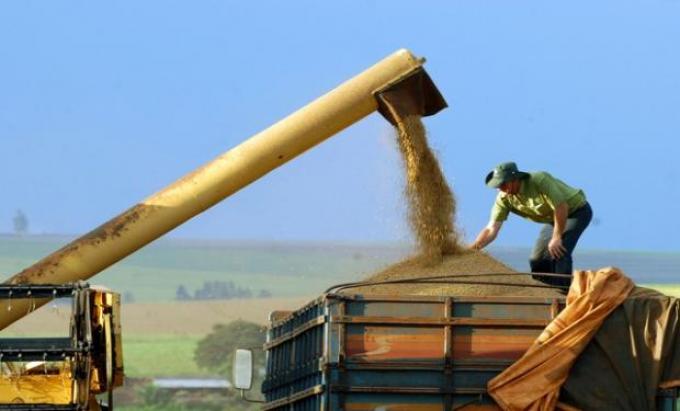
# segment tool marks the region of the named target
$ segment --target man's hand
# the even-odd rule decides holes
[[[548,251],[551,257],[556,260],[563,257],[566,253],[567,249],[563,246],[561,237],[553,236],[548,245]]]
[[[473,243],[468,246],[468,250],[481,250],[493,241],[496,237],[499,231],[502,226],[503,222],[499,221],[491,221],[486,227],[481,230],[476,239]]]
[[[476,242],[473,243],[469,244],[466,248],[471,251],[477,251],[483,248]]]
[[[568,212],[568,205],[564,202],[557,205],[554,210],[554,227],[552,237],[548,245],[548,251],[551,257],[555,260],[563,257],[567,251],[562,242],[562,234],[564,231],[566,224]]]

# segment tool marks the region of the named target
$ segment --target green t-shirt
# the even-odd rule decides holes
[[[539,223],[550,223],[554,221],[554,210],[556,205],[566,202],[570,213],[586,204],[586,197],[582,190],[573,188],[546,172],[529,173],[530,177],[523,180],[519,191],[516,195],[499,192],[491,211],[491,220],[498,222],[506,220],[510,212]]]

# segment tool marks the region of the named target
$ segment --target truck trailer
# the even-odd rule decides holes
[[[298,310],[291,312],[272,312],[263,349],[266,356],[265,378],[261,388],[264,399],[262,411],[411,411],[501,410],[487,391],[488,382],[522,357],[536,339],[565,306],[565,297],[533,297],[381,295],[353,294],[338,289],[324,294]],[[617,392],[607,392],[607,387],[598,387],[598,374],[585,379],[583,374],[593,373],[593,368],[584,363],[600,357],[597,336],[586,349],[583,364],[575,363],[574,379],[568,380],[562,394],[566,403],[577,404],[573,409],[590,410],[613,409],[652,409],[659,411],[677,411],[680,392],[680,380],[667,387],[656,387],[652,408],[642,399],[636,404],[625,397],[611,398]],[[635,333],[618,323],[632,310],[624,304],[615,310],[603,327],[607,338],[619,341],[620,346],[611,347],[609,357],[620,374],[626,376],[625,367],[636,367],[634,347],[625,346],[632,341],[626,335]],[[249,390],[252,373],[252,353],[248,350],[237,350],[234,368],[234,379],[239,389]],[[670,349],[677,365],[680,340],[676,327]],[[607,369],[595,367],[595,371],[608,378]],[[649,330],[636,330],[642,335]]]

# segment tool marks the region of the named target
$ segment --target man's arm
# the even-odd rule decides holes
[[[564,256],[567,250],[562,243],[562,235],[564,231],[568,214],[568,206],[566,202],[563,202],[555,206],[554,215],[554,227],[552,237],[548,245],[548,251],[553,259],[558,259]]]
[[[475,250],[480,250],[495,240],[496,237],[502,226],[503,222],[501,221],[491,221],[486,227],[481,230],[476,239],[468,248]]]

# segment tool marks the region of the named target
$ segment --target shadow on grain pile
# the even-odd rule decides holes
[[[438,283],[384,284],[347,289],[344,293],[351,294],[359,293],[389,295],[465,296],[561,296],[555,289],[532,287],[545,285],[526,275],[502,275],[516,272],[484,252],[468,251],[463,247],[455,223],[456,199],[446,180],[436,157],[428,145],[425,127],[419,116],[398,117],[396,109],[390,108],[396,119],[396,135],[402,157],[406,182],[404,192],[408,207],[408,222],[418,246],[418,255],[393,265],[364,279],[366,283],[439,276],[450,276],[451,281],[475,282],[477,284],[442,284]],[[486,274],[492,273],[501,275],[454,278],[457,275]],[[482,284],[484,283],[505,283],[514,285]]]

